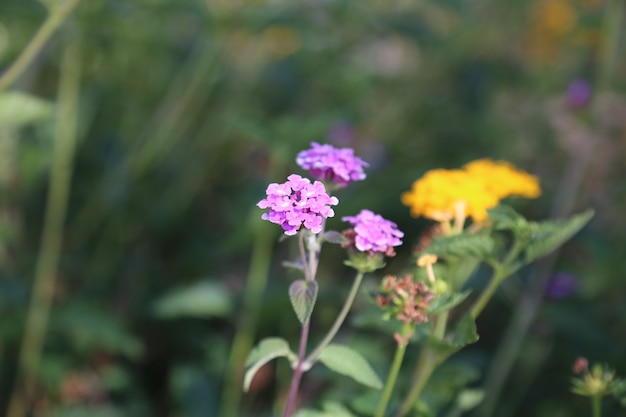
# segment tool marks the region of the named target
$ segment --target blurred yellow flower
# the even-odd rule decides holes
[[[424,176],[414,182],[410,191],[403,193],[401,197],[402,203],[410,208],[411,215],[415,217],[422,216],[443,223],[455,222],[455,231],[459,232],[463,225],[465,218],[470,217],[476,222],[481,222],[487,218],[487,210],[498,205],[501,199],[511,196],[520,196],[528,198],[537,198],[541,193],[538,178],[516,168],[510,163],[502,161],[493,161],[489,159],[480,159],[467,164],[461,169],[437,169],[428,171]]]
[[[527,198],[537,198],[541,193],[540,185],[537,177],[517,168],[509,162],[503,161],[495,161],[485,158],[470,162],[463,167],[476,181],[482,181],[488,191],[500,199],[512,196],[519,196]]]
[[[413,183],[411,191],[402,194],[402,203],[410,207],[412,217],[422,216],[440,222],[447,222],[457,218],[460,213],[464,217],[469,216],[478,221],[485,219],[487,215],[486,210],[498,204],[498,198],[488,191],[482,181],[476,181],[467,171],[459,169],[448,170],[444,169],[436,169],[427,172],[423,177]]]

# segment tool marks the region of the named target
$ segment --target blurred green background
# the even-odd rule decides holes
[[[282,182],[290,172],[302,173],[293,159],[313,141],[354,148],[369,164],[368,178],[336,193],[341,203],[328,227],[342,229],[340,217],[368,208],[396,222],[407,237],[385,273],[402,270],[428,221],[411,218],[399,198],[427,169],[457,167],[478,157],[505,159],[540,177],[544,192],[538,200],[510,202],[529,219],[560,218],[593,206],[597,216],[558,255],[509,279],[477,323],[481,340],[453,359],[471,368],[466,382],[481,387],[515,312],[530,319],[494,416],[587,416],[587,400],[569,393],[570,366],[578,355],[609,364],[626,375],[626,292],[624,246],[626,235],[626,106],[622,0],[439,0],[356,1],[344,0],[91,0],[80,2],[14,84],[0,95],[0,407],[6,409],[14,396],[25,323],[42,248],[55,146],[76,131],[75,153],[66,150],[72,174],[56,247],[61,253],[53,272],[52,304],[29,407],[33,416],[279,416],[291,373],[284,362],[267,368],[241,399],[236,353],[261,337],[280,336],[296,343],[299,330],[286,293],[292,275],[280,265],[294,254],[291,240],[278,243],[279,229],[261,222],[257,204],[270,181]],[[66,0],[3,0],[0,4],[0,75],[19,57],[48,14]],[[322,255],[320,300],[314,314],[313,335],[330,326],[352,280],[339,248],[330,248]],[[352,401],[365,391],[349,379],[331,375],[322,366],[303,381],[302,405],[317,407],[330,399],[360,410]],[[381,376],[386,374],[395,343],[386,333],[350,322],[339,337],[363,352]],[[549,292],[563,275],[570,290]],[[617,403],[606,400],[605,413],[619,415]],[[478,288],[484,284],[483,270],[471,282]],[[369,308],[363,296],[355,312]],[[367,285],[376,285],[380,276],[371,276]]]

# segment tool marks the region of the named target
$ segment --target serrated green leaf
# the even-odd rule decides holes
[[[475,322],[470,315],[464,315],[458,322],[454,328],[451,338],[440,339],[430,336],[427,339],[428,344],[436,351],[445,357],[457,351],[463,347],[476,342],[479,338],[477,331]]]
[[[332,344],[325,347],[320,354],[318,360],[332,370],[340,374],[348,376],[352,378],[356,381],[367,386],[378,389],[382,388],[382,383],[378,376],[363,356],[358,352],[346,346],[340,345],[334,345]]]
[[[474,234],[465,233],[456,235],[438,237],[432,240],[430,244],[423,252],[443,257],[467,257],[483,259],[489,256],[493,252],[494,243],[491,237],[485,234]]]
[[[292,360],[295,358],[295,354],[291,352],[287,341],[281,338],[267,338],[260,341],[254,349],[250,353],[246,361],[246,371],[244,377],[243,387],[244,391],[248,391],[249,387],[256,372],[264,365],[274,359],[280,357],[286,357]]]
[[[164,296],[157,301],[154,306],[154,311],[155,315],[161,318],[174,318],[185,317],[204,318],[226,316],[232,311],[232,300],[230,295],[226,289],[222,284],[212,281],[201,281],[188,287],[176,290]]]
[[[428,309],[428,316],[435,315],[448,311],[459,304],[468,297],[471,291],[467,291],[463,292],[451,293],[444,294],[434,300],[430,305]]]
[[[534,232],[530,241],[525,248],[522,254],[522,262],[529,263],[540,257],[547,255],[568,240],[588,223],[594,214],[594,210],[588,210],[567,220],[557,221],[552,220],[539,223],[531,223],[534,227]]]
[[[526,227],[528,223],[526,219],[514,210],[512,207],[504,205],[500,205],[488,210],[488,216],[493,225],[493,228],[497,230],[511,230],[513,231],[520,230]]]
[[[308,320],[313,310],[317,298],[318,286],[315,281],[301,280],[297,280],[290,285],[289,294],[292,306],[300,322],[304,325]]]
[[[0,94],[0,126],[14,128],[18,128],[48,118],[52,116],[53,105],[49,102],[40,98],[17,91],[11,91]]]

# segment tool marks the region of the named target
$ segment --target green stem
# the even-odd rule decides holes
[[[513,264],[521,251],[524,248],[526,241],[518,239],[515,239],[505,258],[503,259],[502,263],[493,265],[493,269],[494,271],[489,283],[487,286],[473,305],[470,310],[470,315],[474,320],[478,317],[494,294],[504,279],[513,273]]]
[[[323,339],[313,351],[308,356],[305,360],[305,363],[310,364],[314,362],[321,352],[332,340],[343,323],[353,303],[361,283],[364,275],[362,272],[358,272],[348,295],[342,309],[336,319],[332,327]]]
[[[595,417],[601,417],[602,398],[600,395],[596,395],[592,397],[592,416]]]
[[[70,189],[72,166],[77,136],[78,108],[80,89],[80,66],[79,47],[73,39],[65,50],[62,62],[58,100],[58,111],[56,125],[55,140],[44,226],[41,241],[40,252],[37,259],[31,300],[27,314],[24,333],[18,361],[18,374],[14,391],[10,401],[7,417],[23,417],[35,394],[36,376],[39,365],[52,304],[63,237],[63,229]]]
[[[232,343],[225,377],[225,386],[221,400],[219,416],[226,417],[234,416],[239,414],[238,408],[242,398],[241,382],[246,356],[252,348],[254,339],[254,332],[262,303],[262,295],[266,287],[269,273],[271,256],[273,245],[269,243],[275,234],[274,225],[258,219],[259,224],[255,229],[255,239],[253,245],[250,265],[242,302],[242,310],[237,323],[237,330]]]
[[[310,316],[302,326],[298,354],[298,358],[296,363],[287,398],[287,400],[283,417],[291,417],[296,407],[299,387],[302,376],[309,368],[306,364],[305,358],[306,354],[308,338],[310,330]],[[319,260],[319,254],[321,247],[321,239],[307,230],[301,230],[298,235],[300,251],[304,268],[304,273],[307,280],[314,281],[316,277]],[[307,237],[308,263],[304,248],[304,238]],[[322,226],[322,230],[319,235],[323,234],[325,226],[325,222]]]
[[[67,0],[62,2],[51,11],[45,21],[40,27],[29,43],[14,62],[0,77],[0,93],[11,86],[22,74],[48,41],[57,29],[64,21],[73,9],[76,7],[80,0]]]
[[[407,414],[419,398],[419,396],[433,372],[437,364],[444,360],[446,357],[440,357],[426,345],[422,347],[415,370],[410,390],[405,399],[400,409],[395,417],[401,417]],[[444,338],[447,325],[448,315],[448,311],[440,314],[435,325],[433,334],[435,338],[440,339]]]
[[[408,342],[399,342],[395,354],[389,374],[376,412],[374,417],[383,417],[385,412],[398,376],[399,372],[408,343]],[[410,335],[412,328],[412,324],[405,324],[402,331],[402,338],[407,339]]]
[[[504,278],[507,276],[503,273],[501,267],[498,267],[494,272],[488,284],[482,292],[479,297],[472,306],[470,310],[470,315],[472,319],[476,319],[480,314],[494,294]]]

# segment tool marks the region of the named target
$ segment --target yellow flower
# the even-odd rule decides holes
[[[481,222],[487,218],[487,210],[498,205],[501,199],[511,196],[520,196],[528,198],[537,198],[541,193],[538,178],[516,168],[512,164],[502,161],[493,161],[489,159],[480,159],[467,164],[461,169],[437,169],[428,171],[425,175],[413,183],[411,190],[402,194],[401,198],[402,203],[410,207],[411,215],[415,217],[422,216],[443,223],[448,223],[454,219],[455,231],[460,232],[466,217],[472,217],[475,222]]]
[[[414,217],[422,216],[440,222],[449,221],[457,218],[459,214],[463,217],[469,216],[478,221],[484,220],[487,215],[486,209],[494,207],[498,204],[498,198],[487,190],[482,181],[477,181],[466,171],[458,169],[447,170],[443,169],[436,169],[427,172],[423,177],[413,183],[411,191],[402,194],[402,203],[410,207],[411,213]]]
[[[478,181],[483,182],[488,191],[493,194],[499,199],[501,199],[511,196],[519,196],[527,198],[537,198],[541,193],[538,178],[517,168],[508,162],[504,161],[494,161],[485,158],[473,161],[467,164],[463,168]]]

